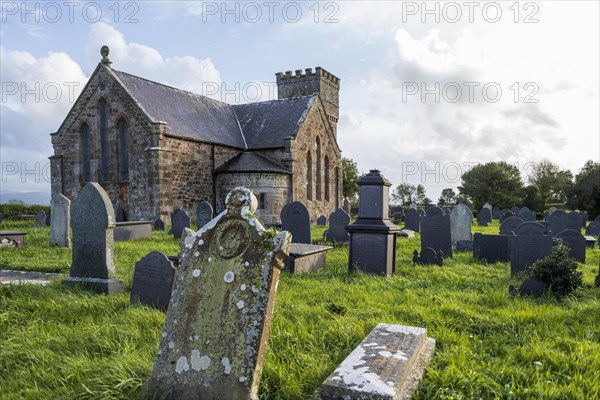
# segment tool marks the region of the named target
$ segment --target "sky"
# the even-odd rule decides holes
[[[49,134],[57,130],[100,60],[100,46],[108,44],[113,68],[234,104],[276,99],[275,73],[320,66],[341,79],[338,141],[344,157],[353,159],[362,173],[378,168],[395,186],[403,182],[425,185],[428,197],[436,201],[442,189],[460,186],[460,176],[476,164],[502,160],[518,166],[525,180],[532,163],[546,158],[576,174],[587,160],[600,161],[599,75],[600,1],[460,1],[456,2],[418,1],[269,1],[231,2],[141,1],[107,2],[51,1],[41,2],[1,1],[0,75],[2,87],[0,131],[1,184],[3,192],[43,192],[50,193],[49,157],[53,152]]]

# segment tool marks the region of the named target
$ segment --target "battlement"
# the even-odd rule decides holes
[[[278,82],[285,80],[289,82],[294,80],[298,80],[302,78],[318,78],[319,80],[323,80],[334,85],[339,85],[340,79],[331,73],[321,67],[316,67],[314,73],[312,68],[300,69],[295,70],[293,75],[291,70],[286,71],[285,73],[279,72],[275,74]]]

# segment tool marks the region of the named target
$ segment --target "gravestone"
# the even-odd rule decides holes
[[[567,214],[567,229],[571,229],[573,230],[580,231],[582,226],[582,217],[580,213],[576,211],[572,211],[568,213]]]
[[[350,217],[343,209],[339,209],[330,215],[329,222],[329,227],[325,235],[327,241],[344,242],[348,242],[350,237],[348,232],[346,228],[350,223]]]
[[[311,244],[310,217],[309,212],[305,205],[298,201],[294,201],[282,209],[281,215],[282,229],[291,233],[293,243],[302,243]]]
[[[45,223],[46,226],[50,226],[51,224],[51,209],[50,212],[47,213]]]
[[[351,216],[351,204],[348,198],[345,197],[343,200],[342,208],[347,214]]]
[[[473,244],[473,256],[474,258],[487,261],[488,263],[503,262],[509,261],[509,237],[506,235],[492,235],[477,233],[475,232]]]
[[[154,221],[153,227],[155,230],[159,230],[164,231],[165,227],[165,224],[163,220],[159,218]]]
[[[556,207],[550,207],[548,210],[549,215],[553,214],[557,209]]]
[[[502,235],[508,235],[518,227],[518,226],[524,222],[521,218],[513,216],[505,220],[501,223],[499,233]]]
[[[450,215],[451,233],[451,238],[452,242],[463,241],[468,241],[472,240],[472,236],[471,232],[473,216],[471,210],[463,204],[458,204],[453,210]]]
[[[425,248],[430,248],[434,250],[439,254],[441,252],[443,257],[452,257],[452,242],[451,235],[450,216],[444,213],[442,209],[436,206],[432,206],[427,210],[426,214],[421,221],[421,249],[422,253]]]
[[[43,211],[39,211],[35,218],[34,226],[39,228],[45,226],[45,224],[47,216],[46,212],[42,210]]]
[[[420,216],[416,209],[410,208],[406,211],[406,213],[404,219],[405,230],[406,229],[411,230],[415,232],[419,232],[420,224]]]
[[[172,234],[173,234],[175,238],[181,238],[185,228],[190,228],[190,218],[186,211],[180,209],[176,209],[175,211],[171,213],[172,230]]]
[[[484,208],[488,208],[490,211],[491,213],[493,209],[493,208],[491,204],[487,202],[483,205]]]
[[[557,209],[552,213],[550,215],[548,221],[550,225],[550,229],[553,235],[556,235],[567,228],[567,217],[566,213],[562,210]]]
[[[543,221],[548,221],[549,219],[550,213],[548,211],[544,211],[543,217]]]
[[[416,250],[414,250],[413,255],[413,264],[430,265],[434,265],[443,266],[443,254],[431,248],[423,248],[419,256],[419,252]]]
[[[516,206],[514,206],[509,210],[515,214],[515,216],[519,216],[520,208]]]
[[[462,252],[471,252],[473,249],[473,240],[459,240],[455,242],[455,247],[453,248],[457,251]]]
[[[258,399],[258,389],[270,328],[279,274],[289,250],[291,238],[288,232],[280,232],[271,238],[267,236],[261,223],[252,216],[257,206],[257,199],[247,188],[237,187],[228,194],[226,200],[227,212],[219,215],[197,232],[191,232],[181,240],[180,266],[176,275],[176,279],[151,376],[142,391],[144,398],[179,399]]]
[[[582,234],[581,236],[580,230],[567,229],[562,231],[555,236],[557,239],[561,239],[569,248],[569,257],[576,259],[579,262],[585,264],[586,256],[586,240]]]
[[[551,254],[553,243],[552,235],[550,235],[547,228],[536,222],[524,222],[517,227],[509,236],[510,259],[511,265],[511,275],[521,272],[525,272],[529,270],[534,262]]]
[[[478,225],[483,226],[488,226],[486,225],[492,222],[492,216],[491,211],[488,207],[483,207],[479,212],[477,215],[477,219]]]
[[[213,209],[210,203],[206,201],[201,201],[197,206],[196,210],[196,214],[197,228],[200,229],[213,219]]]
[[[492,218],[495,219],[499,219],[500,217],[500,209],[498,207],[494,207],[492,210]]]
[[[499,220],[500,224],[501,223],[507,219],[515,215],[512,211],[508,210],[505,210],[507,211],[501,213]]]
[[[117,207],[115,214],[116,222],[124,222],[126,221],[126,217],[125,212],[123,208],[119,206],[120,207]]]
[[[517,294],[521,295],[539,297],[543,296],[546,292],[547,288],[545,283],[536,279],[531,278],[524,281],[520,286],[518,291],[518,293],[513,284],[509,286],[509,292],[512,294]]]
[[[71,210],[71,220],[73,235],[73,241],[72,262],[70,270],[70,278],[63,280],[63,284],[81,284],[92,291],[111,294],[123,291],[123,281],[115,279],[116,275],[114,262],[113,231],[115,224],[114,212],[109,197],[102,187],[97,182],[89,182],[82,189],[73,203]]]
[[[417,210],[417,204],[414,202],[413,202],[409,205],[409,209],[412,209]]]
[[[518,216],[525,222],[537,221],[536,220],[536,216],[535,211],[531,210],[530,210],[526,207],[524,207],[519,210]]]
[[[71,203],[69,199],[61,194],[52,197],[51,202],[51,217],[50,240],[50,246],[70,247],[71,241],[70,236],[71,232],[70,225],[70,209]]]
[[[317,219],[317,225],[322,226],[326,226],[327,224],[327,218],[323,215],[322,215],[318,218]]]
[[[587,227],[586,228],[586,234],[589,235],[600,235],[600,222],[598,221],[590,221]]]
[[[589,218],[589,216],[587,212],[583,212],[581,213],[582,219],[582,228],[585,228],[588,222]]]
[[[153,251],[145,256],[135,264],[133,279],[130,298],[130,303],[138,303],[166,311],[170,300],[174,282],[175,269],[167,256],[161,252]]]

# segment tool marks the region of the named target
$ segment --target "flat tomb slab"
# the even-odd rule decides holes
[[[1,270],[0,270],[0,284],[4,285],[13,284],[36,284],[45,285],[49,283],[59,275],[56,273],[46,273],[30,271]]]
[[[124,241],[138,239],[152,239],[152,232],[153,222],[149,221],[129,221],[125,222],[117,222],[113,231],[115,241]]]
[[[427,337],[427,330],[423,328],[379,323],[367,336],[323,383],[320,389],[320,400],[348,399],[359,400],[388,400],[409,399],[418,386],[418,383],[424,372],[424,368],[432,356],[436,341]]]
[[[291,243],[289,255],[285,260],[286,270],[293,273],[310,272],[323,267],[326,263],[326,252],[334,247],[300,243]]]
[[[0,231],[0,242],[2,242],[1,246],[11,247],[10,246],[11,243],[16,243],[17,246],[20,247],[24,245],[24,236],[28,234],[28,232],[22,231]]]
[[[585,238],[587,247],[594,248],[594,245],[596,241],[596,239],[592,236],[591,236],[588,235],[583,237]]]

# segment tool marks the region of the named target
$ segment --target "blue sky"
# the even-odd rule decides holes
[[[56,131],[100,59],[99,50],[104,43],[110,47],[113,68],[233,103],[275,98],[274,73],[320,66],[341,78],[339,143],[344,155],[357,161],[360,171],[378,168],[393,182],[423,183],[430,198],[436,200],[442,188],[458,186],[460,174],[475,164],[500,160],[518,164],[524,178],[529,164],[547,157],[575,174],[587,159],[600,161],[599,93],[599,1],[477,2],[287,2],[159,2],[17,2],[3,1],[0,33],[2,94],[0,135],[3,191],[49,191],[48,156],[53,154],[49,134]]]

